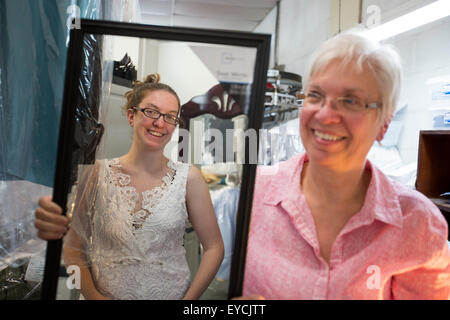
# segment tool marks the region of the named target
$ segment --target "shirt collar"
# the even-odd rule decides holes
[[[350,221],[352,230],[358,226],[372,223],[374,219],[402,228],[402,215],[400,203],[397,192],[389,179],[377,168],[368,160],[366,160],[366,169],[372,172],[371,180],[366,195],[363,206],[359,212]],[[306,153],[297,155],[282,163],[276,164],[278,167],[272,177],[264,197],[264,204],[275,206],[284,201],[300,204],[301,200],[300,189],[300,176],[303,168],[303,164],[308,161]]]
[[[275,206],[284,200],[289,199],[295,200],[300,198],[300,176],[305,160],[307,161],[307,157],[305,153],[297,155],[284,162],[275,164],[276,168],[274,168],[270,183],[264,197],[264,203],[266,204]]]
[[[397,191],[391,181],[375,166],[368,160],[366,162],[366,170],[370,170],[372,174],[370,183],[368,188],[363,206],[359,213],[360,213],[362,217],[368,220],[369,222],[375,219],[401,228],[402,226],[403,217]]]

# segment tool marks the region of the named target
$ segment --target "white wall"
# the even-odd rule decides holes
[[[426,83],[429,78],[445,75],[450,75],[450,16],[433,23],[415,29],[384,41],[397,48],[403,60],[404,80],[399,107],[408,106],[397,118],[403,122],[403,128],[398,146],[403,162],[408,163],[417,161],[419,137],[419,130],[447,129],[441,126],[435,126],[433,120],[434,112],[429,111],[429,93]],[[363,0],[363,22],[365,19],[368,5],[377,5],[380,10],[381,24],[420,8],[436,0]]]
[[[177,42],[160,42],[159,46],[158,67],[158,71],[161,76],[161,81],[171,86],[178,94],[182,104],[186,103],[194,96],[205,93],[213,86],[219,82],[216,79],[191,49],[187,43]]]
[[[122,108],[126,102],[124,95],[130,88],[125,87],[114,84],[112,84],[110,94],[107,105],[107,110],[103,114],[104,119],[102,119],[105,126],[105,130],[100,143],[96,156],[97,159],[109,159],[122,156],[128,152],[132,142],[133,134],[132,129],[129,125],[125,113]]]
[[[280,4],[279,43],[278,53],[279,59],[279,64],[285,64],[285,71],[292,72],[302,75],[304,75],[305,65],[310,55],[321,43],[327,39],[329,34],[330,14],[330,0],[317,0],[313,1],[307,0],[282,0]]]
[[[178,94],[182,105],[193,97],[207,92],[210,88],[218,83],[216,79],[194,52],[190,48],[188,43],[176,42],[160,42],[158,56],[158,72],[161,76],[161,81],[171,86]],[[172,136],[172,140],[168,144],[165,149],[165,156],[170,158],[176,160],[178,152],[178,130],[175,130]],[[190,143],[190,149],[194,144]],[[192,150],[189,154],[193,155]]]
[[[271,45],[270,52],[269,69],[274,67],[276,62],[275,59],[275,39],[276,25],[276,21],[277,7],[274,7],[265,18],[265,19],[252,31],[256,33],[271,34]]]
[[[134,65],[137,65],[139,60],[139,38],[132,37],[112,36],[113,40],[112,51],[112,60],[119,61],[124,57],[125,53],[127,53]]]
[[[158,69],[159,51],[159,41],[150,39],[140,39],[138,44],[139,46],[139,57],[140,57],[137,68],[137,78],[142,81],[147,75],[155,73]]]
[[[278,64],[284,64],[286,71],[303,75],[306,62],[309,56],[319,44],[328,38],[330,19],[330,0],[281,0],[280,5],[278,51]],[[257,33],[267,33],[272,34],[272,39],[271,54],[269,68],[275,66],[275,55],[274,48],[275,44],[276,14],[276,6],[253,31]]]
[[[450,128],[438,127],[434,127],[433,117],[434,113],[429,110],[429,95],[428,88],[426,83],[428,79],[439,76],[450,75],[450,16],[444,19],[388,40],[386,42],[394,45],[399,51],[404,62],[404,81],[401,98],[401,105],[408,104],[405,114],[400,117],[404,125],[403,130],[398,147],[404,162],[408,163],[413,161],[417,161],[419,137],[419,130],[446,129]]]

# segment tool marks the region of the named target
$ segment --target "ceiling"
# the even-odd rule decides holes
[[[276,5],[278,0],[139,0],[142,17],[142,23],[147,24],[214,29],[238,30],[243,31],[253,31],[254,29]]]

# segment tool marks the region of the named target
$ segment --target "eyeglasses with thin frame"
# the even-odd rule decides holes
[[[335,108],[336,110],[345,111],[352,113],[361,113],[368,109],[375,109],[381,107],[381,103],[376,102],[368,103],[363,102],[362,100],[356,97],[338,97],[333,99]],[[318,109],[324,106],[326,101],[326,96],[316,91],[311,91],[304,94],[304,99],[303,108],[316,108]]]
[[[167,123],[172,125],[176,125],[180,122],[178,117],[171,114],[164,114],[155,109],[149,108],[144,108],[134,107],[133,109],[143,112],[144,115],[149,118],[154,119],[158,119],[162,116],[163,116],[163,120]]]

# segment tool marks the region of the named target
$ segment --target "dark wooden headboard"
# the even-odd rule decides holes
[[[205,94],[193,97],[190,101],[182,105],[180,116],[182,120],[181,127],[189,130],[189,120],[195,117],[205,114],[211,114],[222,119],[229,119],[245,113],[241,105],[245,105],[245,101],[243,101],[244,95],[240,94],[233,94],[229,92],[233,90],[230,84],[225,84],[219,83],[208,90]]]
[[[251,85],[247,84],[218,83],[202,95],[196,96],[194,97],[186,103],[182,105],[180,113],[181,122],[179,127],[188,130],[189,130],[190,120],[191,119],[204,114],[210,114],[221,119],[231,119],[239,115],[245,114],[248,110],[249,106],[249,96],[248,92],[251,88]],[[181,142],[183,138],[180,134],[179,139],[179,161],[183,161],[183,148]],[[185,145],[189,145],[189,141],[183,145]]]

